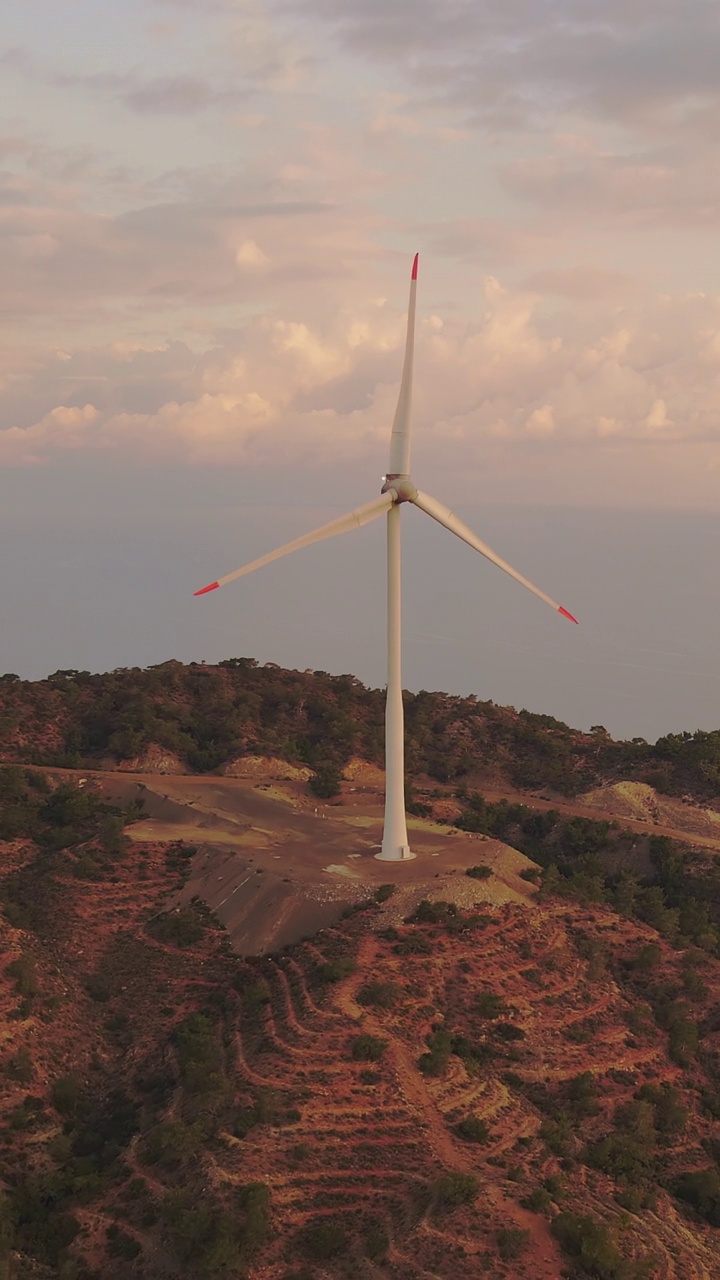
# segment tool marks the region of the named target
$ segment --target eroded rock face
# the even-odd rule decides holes
[[[265,781],[299,781],[306,782],[312,775],[312,770],[305,766],[295,766],[276,757],[272,757],[248,755],[238,757],[226,764],[223,769],[223,775],[231,777],[240,777],[255,778]]]
[[[357,757],[353,757],[343,769],[343,775],[346,780],[362,786],[377,787],[384,790],[385,782],[385,776],[384,771],[372,764]]]
[[[594,789],[577,798],[579,804],[600,810],[604,813],[618,819],[633,819],[663,827],[715,838],[720,832],[720,814],[716,809],[705,807],[689,799],[663,795],[650,785],[635,781],[623,780],[607,786]]]
[[[187,765],[182,762],[178,755],[156,744],[149,744],[145,751],[136,757],[116,764],[112,763],[108,766],[118,771],[154,774],[183,775],[189,772]]]

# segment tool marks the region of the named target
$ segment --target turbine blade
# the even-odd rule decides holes
[[[411,501],[423,511],[461,539],[563,616],[577,624],[577,619],[570,613],[532,583],[501,558],[489,547],[484,543],[448,508],[423,492],[417,491],[416,495]]]
[[[416,254],[412,265],[405,352],[400,390],[391,433],[388,476],[409,475],[410,449],[410,438],[414,349],[414,340],[418,259],[420,255]]]
[[[340,534],[346,533],[364,525],[389,510],[397,496],[392,489],[351,512],[350,512],[224,576],[195,592],[196,596],[203,595],[288,554],[313,544]]]

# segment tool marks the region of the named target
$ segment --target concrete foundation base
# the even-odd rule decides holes
[[[408,845],[400,845],[387,848],[383,846],[380,852],[374,856],[378,860],[392,862],[405,861],[414,859],[416,855]]]

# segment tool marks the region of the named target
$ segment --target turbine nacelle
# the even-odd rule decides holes
[[[381,494],[394,494],[394,503],[413,502],[416,500],[418,491],[409,476],[405,475],[389,475],[385,477],[385,482],[381,490]]]
[[[502,559],[448,508],[415,486],[409,474],[415,307],[418,258],[416,254],[412,268],[405,353],[399,397],[391,432],[389,468],[379,497],[221,578],[196,592],[202,595],[290,553],[339,534],[349,532],[383,515],[387,518],[388,618],[388,672],[386,710],[386,782],[384,832],[381,852],[376,856],[385,861],[402,861],[415,857],[408,845],[404,797],[404,733],[401,672],[400,557],[400,505],[409,501],[571,622],[578,622],[571,614]]]

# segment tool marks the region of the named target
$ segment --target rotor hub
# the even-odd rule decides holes
[[[414,502],[417,496],[417,490],[409,476],[400,474],[390,474],[385,477],[385,481],[381,493],[394,492],[396,496],[394,500],[396,504],[409,501]]]

